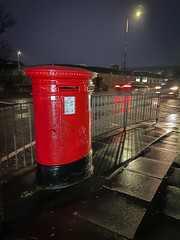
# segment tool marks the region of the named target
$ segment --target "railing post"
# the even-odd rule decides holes
[[[123,124],[124,132],[126,130],[128,115],[128,98],[127,97],[129,96],[125,95],[123,96],[124,98],[124,113]]]
[[[31,115],[31,108],[30,104],[28,104],[28,108],[29,122],[29,130],[30,138],[30,142],[31,148],[30,146],[31,150],[31,162],[33,165],[34,160],[33,157],[33,153],[32,138],[32,130]]]
[[[23,153],[24,167],[26,167],[26,163],[25,148],[24,134],[23,121],[23,117],[22,108],[22,104],[20,104],[20,109],[21,123],[21,129],[22,143],[23,147],[22,145],[23,149]]]
[[[15,157],[15,163],[16,169],[18,164],[17,153],[17,140],[16,131],[15,116],[14,111],[14,107],[12,104],[12,114],[13,128],[14,143]]]
[[[4,138],[5,148],[7,159],[7,168],[9,165],[9,156],[8,152],[7,137],[7,133],[6,129],[7,131],[6,127],[5,114],[4,107],[3,105],[2,112],[3,126],[4,134]]]
[[[159,118],[159,111],[160,107],[161,97],[162,96],[158,95],[158,99],[156,113],[156,124],[158,122]]]

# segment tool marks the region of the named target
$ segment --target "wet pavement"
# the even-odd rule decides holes
[[[35,168],[31,167],[11,175],[11,178],[3,179],[2,187],[4,216],[3,228],[1,239],[63,239],[68,240],[72,239],[76,240],[91,239],[116,240],[133,239],[137,240],[144,239],[168,239],[175,240],[180,238],[180,205],[179,205],[180,193],[180,113],[174,113],[174,119],[170,124],[168,120],[169,115],[161,118],[166,120],[155,124],[146,124],[128,128],[126,133],[120,131],[116,131],[112,134],[97,138],[93,140],[93,151],[94,175],[86,181],[65,189],[57,190],[42,190],[36,184]]]
[[[178,163],[178,158],[179,144],[175,140],[180,133],[173,132],[169,135],[163,135],[163,130],[159,128],[154,127],[155,139],[151,138],[141,144],[142,149],[141,156],[136,158],[138,152],[128,154],[126,150],[120,155],[117,146],[122,138],[121,133],[94,141],[93,146],[96,147],[96,142],[100,143],[96,149],[94,157],[95,175],[84,182],[69,188],[57,191],[40,190],[35,183],[35,172],[34,168],[27,169],[20,174],[15,174],[5,181],[2,185],[4,208],[4,218],[2,239],[81,239],[137,239],[142,235],[138,236],[142,223],[146,217],[150,210],[152,205],[156,204],[159,200],[158,192],[161,187],[163,181],[175,158]],[[170,202],[170,199],[175,196],[177,202],[178,190],[172,191],[173,186],[168,185],[166,208],[165,213],[172,212],[171,205],[178,207],[175,203]],[[106,164],[102,168],[102,159],[109,159],[109,167],[113,167],[113,171],[109,172]],[[133,137],[129,134],[125,140],[125,144],[133,145]],[[142,131],[140,135],[143,140],[149,127],[144,128],[144,135]],[[163,149],[164,144],[169,145],[169,148]],[[174,145],[174,150],[169,150],[171,145]],[[129,157],[135,159],[129,161]],[[120,167],[114,165],[116,162]],[[107,154],[108,150],[112,153]],[[132,130],[134,135],[135,129]],[[164,130],[164,134],[168,133]],[[99,157],[104,155],[104,158]],[[177,214],[177,209],[174,210]]]

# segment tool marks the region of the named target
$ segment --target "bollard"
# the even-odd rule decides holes
[[[37,179],[39,185],[49,189],[57,189],[69,186],[79,182],[89,177],[92,173],[93,166],[92,163],[92,120],[91,97],[94,87],[92,79],[96,77],[97,74],[83,69],[63,66],[41,66],[25,70],[25,74],[31,78],[32,78],[32,91],[34,107],[35,136],[36,144]]]

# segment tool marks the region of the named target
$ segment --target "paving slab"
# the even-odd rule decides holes
[[[161,142],[170,144],[171,145],[176,145],[180,146],[180,141],[176,139],[172,139],[171,137],[171,139],[168,137],[164,137],[166,138],[162,138],[161,141]]]
[[[165,134],[165,132],[163,131],[159,131],[158,129],[154,128],[150,128],[152,127],[148,128],[145,132],[146,137],[147,136],[156,137],[154,138],[159,138]]]
[[[176,144],[180,145],[180,137],[179,133],[174,133],[172,134],[167,137],[163,139],[163,141],[174,144]]]
[[[178,154],[177,155],[173,163],[173,166],[180,168],[180,153]]]
[[[169,144],[169,142],[158,142],[154,144],[153,147],[156,147],[157,149],[157,147],[162,149],[169,150],[176,152],[179,152],[180,146],[177,144]]]
[[[96,174],[98,174],[102,175],[106,172],[111,169],[116,165],[118,164],[117,161],[117,157],[119,149],[120,139],[120,137],[118,136],[114,136],[107,139],[105,139],[100,142],[99,141],[95,143],[94,141],[93,146],[93,158],[94,170]],[[97,148],[97,149],[95,152],[94,149]]]
[[[94,170],[96,174],[102,175],[113,168],[114,167],[120,164],[125,162],[131,158],[136,157],[140,152],[151,144],[156,140],[163,135],[164,132],[162,130],[161,132],[159,128],[155,128],[149,127],[151,128],[144,127],[146,128],[137,128],[129,129],[126,133],[125,138],[123,144],[123,132],[119,132],[114,135],[109,136],[108,134],[107,137],[106,137],[93,140],[93,156]],[[123,152],[122,150],[121,152],[122,148],[123,146]]]
[[[161,180],[157,178],[152,177],[142,174],[138,173],[128,170],[124,170],[124,171],[118,174],[114,177],[106,184],[105,183],[104,187],[109,189],[115,191],[126,194],[133,197],[149,202],[151,202],[155,194],[161,183]]]
[[[153,143],[157,138],[158,137],[150,136],[149,134],[149,136],[143,133],[140,134],[142,135],[138,136],[140,137],[136,139],[138,143],[139,142],[140,142],[144,144],[144,143],[149,144]]]
[[[167,193],[165,199],[164,213],[169,216],[180,220],[180,200],[179,202],[180,196],[180,188],[179,188],[172,186],[168,186],[167,189]]]
[[[149,128],[153,128],[151,129],[161,134],[162,135],[163,135],[167,134],[167,130],[166,130],[163,128],[157,126],[157,124],[152,127]]]
[[[97,141],[92,141],[93,154],[94,154],[99,151],[99,149],[103,148],[104,145],[105,147],[105,144],[101,142]]]
[[[77,215],[81,218],[98,225],[108,229],[109,230],[119,234],[124,237],[129,239],[133,239],[135,233],[138,227],[142,220],[147,209],[144,205],[138,204],[131,199],[127,197],[112,191],[105,189],[103,189],[93,195],[91,195],[84,205],[84,207],[77,210]]]
[[[48,211],[38,212],[35,217],[31,220],[29,228],[26,228],[25,234],[21,235],[27,238],[20,238],[22,230],[19,228],[19,237],[17,240],[21,239],[36,240],[41,240],[39,239],[45,240],[54,239],[61,240],[59,239],[68,240],[90,240],[94,239],[103,240],[125,240],[125,238],[116,233],[113,232],[101,226],[85,220],[77,216],[77,212],[75,210],[73,213],[67,208],[63,209],[59,209]],[[24,227],[23,230],[24,232]]]
[[[163,162],[159,162],[155,160],[149,158],[141,157],[140,157],[130,162],[126,168],[126,170],[130,170],[135,172],[144,174],[149,176],[154,177],[161,179],[163,179],[168,170],[171,164]]]
[[[159,142],[166,144],[168,144],[170,146],[176,146],[180,147],[180,142],[176,141],[171,141],[166,138],[162,138]]]
[[[171,141],[179,141],[180,139],[180,137],[179,132],[174,132],[168,136],[168,139]]]
[[[168,184],[172,185],[173,186],[180,187],[180,168],[172,167],[171,166],[169,173],[169,175],[167,179]]]
[[[148,158],[154,159],[158,161],[172,163],[174,160],[177,154],[177,152],[171,151],[164,149],[160,149],[152,146],[150,147],[149,148],[149,152],[145,154],[145,157]]]
[[[84,240],[90,240],[94,239],[103,240],[127,240],[127,238],[125,238],[119,235],[119,234],[107,229],[107,228],[101,226],[93,223],[89,221],[83,219],[77,216],[76,220],[74,217],[73,226],[73,231],[71,231],[71,235],[67,240],[73,239]],[[74,236],[75,234],[77,237],[76,239]],[[62,239],[64,240],[64,238]]]

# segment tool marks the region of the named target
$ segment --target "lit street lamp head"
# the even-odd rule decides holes
[[[18,71],[20,71],[20,55],[23,54],[19,51],[17,51],[18,63]]]
[[[144,6],[142,5],[138,5],[137,9],[136,10],[136,16],[137,18],[141,16],[143,12],[144,8]]]
[[[18,56],[22,54],[20,51],[17,51],[17,54]]]
[[[143,13],[141,11],[137,11],[136,13],[136,17],[138,17]]]

